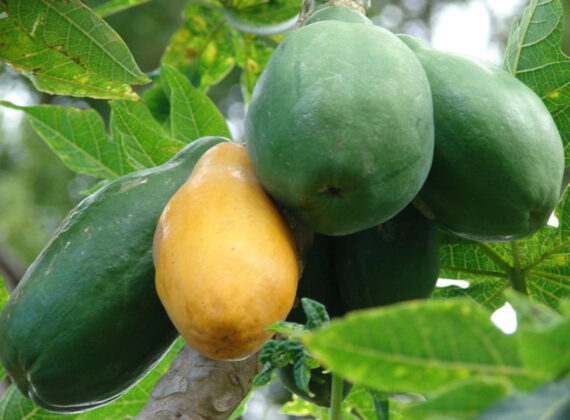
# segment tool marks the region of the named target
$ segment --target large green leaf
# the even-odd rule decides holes
[[[199,90],[206,91],[209,87],[218,83],[232,70],[235,65],[233,37],[237,36],[237,31],[230,26],[222,14],[198,4],[192,4],[185,9],[185,21],[182,27],[178,29],[172,38],[166,52],[162,58],[162,62],[172,65],[182,72]]]
[[[122,143],[123,147],[129,158],[129,162],[138,169],[153,167],[165,162],[175,153],[187,143],[169,136],[160,124],[155,120],[147,107],[140,102],[124,101],[110,101],[112,111],[111,118],[111,129],[115,140]]]
[[[477,417],[476,420],[564,420],[570,419],[570,380],[550,383],[530,394],[517,394],[508,399],[497,404],[485,413]]]
[[[411,419],[418,420],[426,420],[434,418],[470,419],[488,408],[495,403],[511,394],[512,390],[507,381],[492,379],[481,377],[457,382],[437,392],[433,397],[426,401],[417,402],[411,404],[404,410],[404,414]]]
[[[66,420],[100,420],[123,419],[133,417],[141,410],[146,403],[154,386],[161,376],[166,373],[173,360],[185,343],[180,338],[157,366],[123,396],[109,404],[90,411],[76,414],[57,414],[46,411],[40,408],[17,391],[15,386],[10,386],[0,403],[0,419],[5,420],[53,420],[57,419]]]
[[[168,64],[162,64],[161,80],[170,104],[170,127],[172,137],[187,143],[204,136],[217,136],[232,137],[224,118],[215,105],[207,96],[193,87],[184,75]]]
[[[72,107],[58,106],[32,106],[24,107],[16,106],[7,102],[0,101],[1,105],[24,111],[33,128],[68,167],[77,172],[85,173],[99,178],[112,179],[134,170],[127,162],[120,144],[107,137],[103,120],[99,114],[92,109],[80,109]]]
[[[515,21],[511,29],[503,65],[503,67],[533,89],[543,100],[552,114],[562,135],[566,152],[566,165],[570,164],[570,58],[561,51],[561,42],[563,33],[564,13],[560,0],[531,0],[520,22]]]
[[[13,68],[27,76],[38,90],[51,94],[83,97],[84,96],[103,99],[118,99],[137,100],[137,96],[132,90],[130,85],[105,79],[99,75],[89,72],[65,55],[55,50],[38,45],[8,18],[0,18],[0,60],[10,63]]]
[[[561,300],[570,296],[570,193],[567,191],[557,208],[556,213],[560,223],[559,227],[546,226],[531,237],[518,241],[507,243],[479,243],[461,239],[450,235],[443,235],[440,251],[441,270],[440,277],[470,281],[470,287],[466,289],[453,288],[447,290],[438,288],[435,297],[468,296],[475,301],[496,310],[505,300],[503,293],[511,284],[518,290],[529,295],[532,300],[546,305],[552,308],[557,308]]]
[[[0,274],[0,313],[8,300],[9,298],[9,293],[7,289],[6,284],[2,276]],[[6,375],[6,374],[1,364],[0,365],[0,384],[4,379]]]
[[[149,79],[138,68],[127,46],[119,36],[99,15],[89,8],[80,0],[55,1],[47,0],[6,0],[6,11],[9,17],[39,46],[55,50],[64,54],[82,67],[106,79],[123,83],[134,84],[148,83]]]
[[[519,358],[516,338],[502,333],[490,322],[490,313],[471,301],[450,299],[409,302],[376,309],[355,312],[340,320],[334,320],[326,327],[306,336],[303,340],[313,355],[327,368],[351,381],[366,385],[379,390],[389,390],[393,392],[415,392],[430,395],[458,380],[480,377],[507,379],[518,387],[527,388],[549,379],[526,369]]]
[[[102,17],[106,17],[120,12],[139,5],[149,2],[151,0],[110,0],[102,4],[93,9],[97,13]]]

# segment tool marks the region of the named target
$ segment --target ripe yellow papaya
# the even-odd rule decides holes
[[[158,222],[153,248],[156,270],[155,283],[159,297],[172,321],[185,340],[200,353],[213,359],[234,360],[245,358],[259,349],[273,333],[264,330],[269,324],[286,318],[294,302],[299,274],[299,268],[294,238],[287,224],[271,199],[264,191],[255,175],[245,147],[235,143],[227,143],[220,147],[215,146],[201,157],[185,184],[175,193],[166,206]]]

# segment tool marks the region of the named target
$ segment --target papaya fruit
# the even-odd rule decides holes
[[[548,110],[540,98],[527,86],[511,74],[496,65],[472,58],[438,51],[411,36],[400,36],[419,58],[428,77],[433,96],[435,129],[435,148],[433,164],[428,178],[419,195],[423,208],[444,228],[460,236],[477,241],[508,241],[529,236],[546,224],[559,199],[564,167],[564,155],[561,137]]]
[[[324,20],[296,29],[276,48],[255,86],[245,120],[245,140],[257,176],[268,193],[316,232],[327,235],[346,235],[374,226],[394,216],[412,200],[426,179],[431,164],[433,151],[433,126],[432,103],[428,81],[421,65],[411,50],[392,33],[374,25],[336,20]]]
[[[350,235],[334,238],[334,256],[337,284],[340,291],[343,307],[348,311],[391,304],[407,300],[426,298],[430,296],[437,282],[439,271],[438,240],[438,231],[435,223],[426,218],[411,205],[394,217],[381,225]]]
[[[120,396],[146,374],[167,351],[178,335],[162,306],[154,288],[154,271],[152,259],[152,240],[158,218],[169,197],[184,183],[195,163],[205,150],[227,139],[210,137],[195,141],[187,146],[166,163],[154,168],[131,173],[116,179],[81,201],[61,224],[47,245],[29,268],[0,314],[0,361],[20,392],[45,409],[57,412],[77,412],[100,406]]]
[[[261,186],[255,175],[245,147],[236,143],[225,143],[213,147],[201,157],[187,181],[170,199],[159,220],[154,241],[157,292],[169,316],[184,339],[204,356],[220,360],[237,360],[247,357],[259,349],[274,333],[264,330],[268,325],[286,318],[294,302],[299,275],[299,266],[294,238],[281,213]]]

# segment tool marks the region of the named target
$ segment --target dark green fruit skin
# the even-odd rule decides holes
[[[438,243],[438,233],[436,225],[418,212],[411,204],[406,209],[390,220],[376,227],[346,236],[334,238],[334,256],[336,271],[336,279],[344,307],[348,311],[391,304],[403,301],[429,297],[437,282],[439,270]]]
[[[342,316],[345,312],[342,306],[339,292],[334,280],[334,268],[332,258],[333,237],[315,234],[313,243],[307,254],[306,262],[298,287],[297,294],[298,298],[307,297],[325,305],[331,318]],[[322,368],[312,369],[309,388],[314,395],[312,396],[303,391],[296,385],[293,375],[293,364],[277,370],[277,375],[286,389],[299,396],[305,400],[324,407],[330,406],[332,376],[324,372]],[[301,305],[298,301],[286,320],[302,324],[306,323],[306,317]],[[344,382],[345,397],[351,388],[351,384]]]
[[[300,28],[290,34],[276,49],[256,85],[245,121],[245,136],[249,153],[257,175],[266,190],[315,232],[328,235],[344,235],[377,225],[399,212],[413,199],[427,177],[433,155],[433,120],[431,94],[425,73],[415,55],[393,34],[374,25],[324,20]]]
[[[409,36],[401,36],[403,40],[413,49],[422,63],[430,82],[434,104],[435,132],[435,151],[432,169],[419,197],[441,226],[462,237],[480,241],[508,241],[528,236],[545,225],[559,199],[564,167],[564,155],[561,137],[549,112],[539,97],[528,87],[509,73],[494,65],[466,57],[440,52]]]
[[[312,244],[308,250],[302,274],[298,284],[297,293],[297,298],[294,306],[287,318],[287,321],[301,324],[305,324],[307,320],[300,301],[301,298],[306,297],[326,305],[328,314],[332,318],[344,315],[339,292],[334,280],[334,269],[332,255],[333,238],[328,236],[315,234]]]
[[[341,6],[329,6],[318,10],[312,13],[310,17],[302,24],[305,26],[314,23],[326,20],[334,20],[352,23],[356,23],[373,24],[371,20],[361,13],[353,8]]]
[[[152,254],[153,235],[160,213],[170,197],[188,177],[195,163],[206,150],[227,139],[211,137],[194,141],[162,166],[129,174],[115,180],[82,201],[64,220],[48,244],[27,271],[0,315],[0,361],[21,392],[43,408],[58,412],[77,412],[96,407],[117,398],[146,374],[159,361],[178,335],[155,293]]]

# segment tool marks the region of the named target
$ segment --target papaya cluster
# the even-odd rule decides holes
[[[277,47],[256,85],[245,121],[245,146],[217,136],[194,141],[163,165],[119,177],[82,201],[68,216],[28,270],[0,315],[0,361],[20,391],[40,406],[55,412],[79,412],[105,404],[125,393],[157,363],[179,335],[204,356],[232,361],[254,354],[272,334],[264,328],[278,320],[304,321],[295,300],[305,296],[324,303],[333,318],[358,309],[429,297],[438,278],[438,227],[472,240],[505,241],[528,236],[545,224],[560,196],[564,158],[560,135],[544,104],[529,88],[495,65],[440,52],[411,37],[395,35],[377,26],[354,9],[330,6],[316,12]],[[319,370],[308,385],[314,396],[296,389],[290,369],[278,373],[287,387],[319,405],[329,404],[329,376]]]

